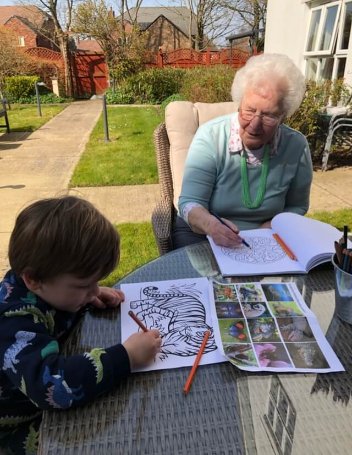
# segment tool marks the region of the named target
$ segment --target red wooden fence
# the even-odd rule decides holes
[[[231,67],[238,68],[242,67],[251,55],[249,52],[239,49],[228,48],[217,51],[213,51],[209,50],[205,51],[197,51],[193,49],[179,49],[166,53],[160,52],[156,55],[154,54],[147,57],[147,67],[164,67],[171,66],[169,67],[191,68],[195,66],[212,66],[221,64],[226,65],[230,65]]]
[[[205,66],[228,65],[236,69],[242,67],[251,55],[250,53],[239,49],[228,48],[218,51],[196,51],[192,49],[180,49],[166,53],[151,54],[147,55],[146,62],[147,67],[161,68],[168,67],[191,68],[197,66]],[[104,93],[109,86],[108,77],[108,68],[103,54],[92,52],[84,51],[71,53],[71,60],[73,71],[73,80],[76,96],[81,97]],[[60,53],[44,48],[30,48],[26,52],[32,56],[40,59],[55,66],[58,71],[63,71],[63,61]]]
[[[108,69],[106,64],[104,55],[100,53],[82,51],[82,52],[71,53],[71,62],[73,74],[72,76],[75,95],[77,97],[83,97],[95,94],[101,94],[105,92],[108,87]],[[61,53],[44,48],[31,48],[25,51],[34,58],[39,59],[48,64],[56,65],[57,69],[57,72],[63,74],[63,61]],[[50,81],[44,81],[49,85]]]

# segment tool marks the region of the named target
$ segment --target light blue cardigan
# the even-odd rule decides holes
[[[249,209],[244,206],[242,200],[242,189],[240,165],[240,154],[229,152],[229,145],[231,122],[231,114],[214,119],[199,127],[190,147],[186,161],[182,187],[179,202],[179,213],[184,219],[183,212],[185,205],[191,202],[199,204],[220,216],[232,221],[242,230],[258,228],[263,222],[271,219],[277,214],[285,211],[304,215],[309,207],[309,197],[312,178],[312,165],[310,151],[306,138],[300,133],[283,124],[280,127],[280,138],[276,155],[270,157],[266,191],[262,205],[256,209]],[[254,201],[258,189],[262,165],[256,166],[246,164],[251,197]]]

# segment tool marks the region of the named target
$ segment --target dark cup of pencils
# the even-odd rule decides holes
[[[334,266],[335,286],[335,314],[342,320],[352,325],[352,274],[344,270],[343,266],[338,259],[336,253],[332,258],[332,262]]]

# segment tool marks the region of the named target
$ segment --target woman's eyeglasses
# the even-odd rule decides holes
[[[258,114],[255,110],[247,109],[239,109],[242,119],[249,122],[253,120],[253,118],[257,116],[261,118],[262,123],[267,126],[276,126],[280,121],[282,117],[281,115],[277,115],[268,113],[262,113]]]

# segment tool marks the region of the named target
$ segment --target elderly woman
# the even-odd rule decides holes
[[[312,166],[309,148],[306,138],[300,133],[283,124],[284,119],[292,114],[299,108],[305,92],[305,82],[302,73],[287,56],[278,54],[262,54],[249,59],[244,67],[236,73],[232,87],[232,99],[239,104],[238,112],[211,120],[199,128],[192,142],[187,156],[181,193],[179,200],[179,215],[174,222],[173,231],[174,248],[204,240],[206,235],[210,235],[219,246],[235,247],[241,244],[240,230],[269,227],[273,216],[281,212],[292,212],[303,215],[307,212],[309,205],[309,197],[312,178]],[[213,214],[222,218],[222,223]]]

